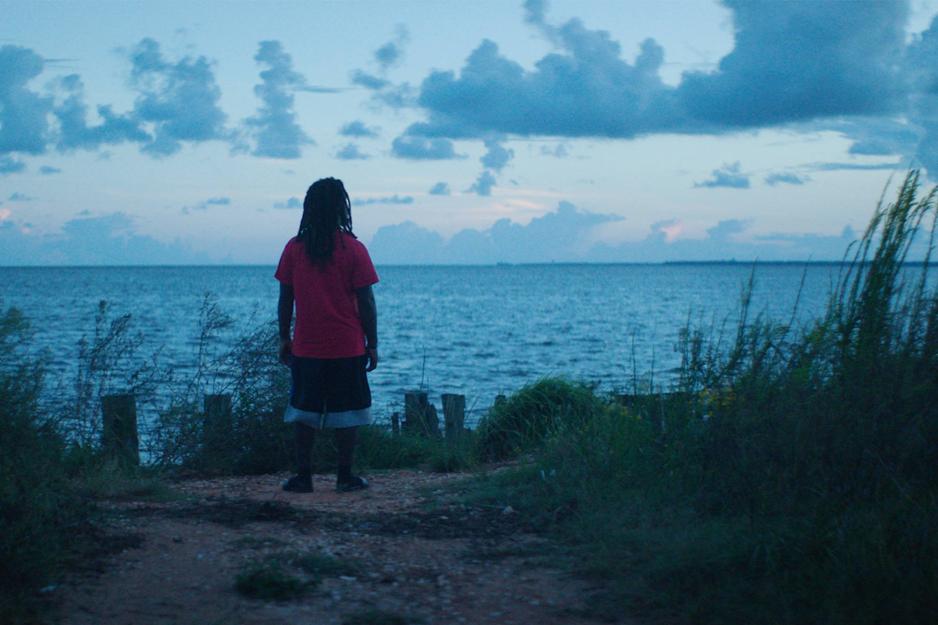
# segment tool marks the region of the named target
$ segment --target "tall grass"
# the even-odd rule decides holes
[[[68,479],[65,468],[65,441],[38,405],[45,372],[44,361],[30,350],[31,335],[27,321],[19,311],[11,308],[0,313],[0,622],[30,621],[37,614],[36,590],[51,582],[65,561],[68,543],[76,541],[76,529],[81,529],[87,509]]]
[[[683,336],[681,372],[673,393],[593,413],[591,418],[570,420],[546,440],[534,466],[496,481],[495,496],[544,520],[580,548],[584,569],[607,579],[609,609],[651,612],[679,623],[933,623],[938,611],[938,290],[928,274],[935,229],[935,191],[922,193],[916,171],[904,180],[894,203],[877,207],[867,232],[851,252],[822,317],[807,325],[779,324],[752,312],[745,293],[737,326],[730,339],[689,327]],[[907,264],[910,247],[919,236],[929,251],[920,267]]]

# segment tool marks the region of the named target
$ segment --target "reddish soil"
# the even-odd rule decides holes
[[[551,543],[514,510],[462,505],[457,494],[464,475],[395,471],[370,476],[371,489],[349,494],[335,494],[333,478],[317,475],[313,494],[287,494],[278,489],[284,475],[181,481],[174,488],[184,496],[167,502],[137,501],[107,502],[109,527],[119,549],[103,556],[98,566],[76,575],[54,591],[59,622],[72,625],[340,624],[345,623],[384,625],[399,623],[535,624],[539,625],[595,623],[585,615],[593,590],[587,582],[564,572],[551,552]],[[235,590],[236,577],[253,561],[263,561],[279,554],[317,554],[355,565],[354,574],[325,576],[299,597],[279,602],[247,598]]]

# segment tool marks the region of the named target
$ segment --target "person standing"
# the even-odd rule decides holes
[[[312,492],[311,453],[316,431],[334,429],[338,456],[336,491],[347,492],[368,488],[368,481],[351,473],[358,426],[370,424],[371,395],[366,374],[378,365],[377,311],[372,288],[378,277],[366,248],[352,233],[351,203],[342,181],[334,178],[323,178],[312,184],[306,194],[298,234],[286,244],[274,276],[280,283],[278,311],[280,361],[290,367],[292,380],[290,399],[283,419],[294,424],[297,473],[283,483],[283,489],[290,492]],[[294,303],[296,319],[291,338]]]

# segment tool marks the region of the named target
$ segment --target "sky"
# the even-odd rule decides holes
[[[291,2],[0,2],[0,265],[274,263],[298,226],[306,188],[319,177],[342,178],[352,198],[355,231],[377,263],[644,262],[703,260],[836,260],[863,230],[880,196],[913,166],[938,179],[938,0],[826,2],[532,0]]]

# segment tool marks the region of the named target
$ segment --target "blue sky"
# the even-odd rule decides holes
[[[565,1],[387,2],[0,2],[0,264],[274,262],[298,224],[305,187],[321,176],[340,176],[352,194],[355,229],[379,262],[509,262],[836,258],[864,225],[889,178],[911,165],[938,172],[938,2],[648,2]]]

